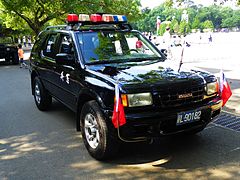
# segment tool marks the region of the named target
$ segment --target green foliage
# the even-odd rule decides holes
[[[167,24],[161,24],[160,29],[159,35],[162,36],[166,30]]]
[[[171,27],[171,31],[174,33],[178,33],[179,31],[179,25],[177,20],[175,19],[173,19],[170,26]]]
[[[190,24],[185,21],[181,21],[180,25],[179,26],[179,33],[184,35],[188,34],[191,30],[189,25]]]
[[[230,27],[230,28],[239,26],[240,22],[240,11],[237,11],[233,12],[232,16],[227,18],[223,20],[222,25],[222,27]]]
[[[200,29],[200,21],[198,17],[196,16],[193,21],[192,25],[192,29]]]
[[[168,7],[172,7],[173,5],[173,0],[166,0],[165,2],[165,6]]]
[[[191,29],[199,29],[203,30],[204,28],[211,29],[216,29],[226,27],[230,28],[233,27],[240,27],[240,10],[238,9],[234,10],[228,7],[213,5],[208,7],[198,6],[194,5],[190,0],[185,0],[177,1],[181,4],[186,3],[188,4],[187,8],[181,9],[183,8],[172,8],[173,3],[176,3],[176,0],[168,0],[159,6],[149,11],[143,13],[143,18],[138,20],[135,27],[141,31],[154,32],[156,33],[156,22],[157,16],[160,16],[161,21],[172,21],[171,25],[171,32],[182,34],[186,33],[191,32]],[[187,10],[188,14],[188,20],[189,18],[188,24],[181,22],[181,17],[183,10]],[[159,34],[163,34],[165,30],[165,25],[162,24],[160,30]]]
[[[39,33],[44,27],[50,24],[51,25],[62,23],[65,22],[66,14],[70,13],[74,13],[78,14],[83,13],[89,13],[104,12],[118,14],[123,14],[127,15],[128,19],[132,21],[140,17],[141,17],[140,6],[140,0],[113,0],[115,1],[107,0],[70,0],[72,1],[66,0],[0,0],[0,9],[3,13],[0,14],[0,19],[4,19],[4,23],[7,27],[15,29],[22,30],[32,31],[35,35]]]
[[[214,27],[212,21],[208,20],[206,20],[203,24],[203,29],[213,29]]]

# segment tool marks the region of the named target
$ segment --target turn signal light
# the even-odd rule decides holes
[[[121,97],[123,106],[126,107],[128,106],[128,99],[126,94],[122,94]]]

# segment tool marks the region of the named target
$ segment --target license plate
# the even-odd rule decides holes
[[[180,125],[193,122],[195,121],[199,121],[201,118],[201,112],[202,114],[201,110],[197,109],[199,110],[185,111],[187,112],[181,112],[177,114],[177,120],[176,125]]]

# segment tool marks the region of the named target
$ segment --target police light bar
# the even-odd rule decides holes
[[[123,22],[121,23],[127,22],[127,17],[124,15],[119,15],[105,14],[99,15],[101,14],[91,14],[90,16],[86,14],[79,14],[79,21],[82,22],[86,22],[101,23],[105,22],[109,23],[113,22],[111,23]]]

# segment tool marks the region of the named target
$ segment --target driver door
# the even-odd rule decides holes
[[[73,62],[71,63],[72,65],[57,64],[56,72],[58,75],[57,83],[59,90],[59,100],[60,100],[67,106],[74,111],[76,111],[76,107],[78,94],[80,89],[80,85],[77,81],[77,77],[79,77],[78,69],[79,69],[76,62],[76,53],[74,44],[69,34],[61,34],[59,38],[59,45],[58,54],[67,54]]]

